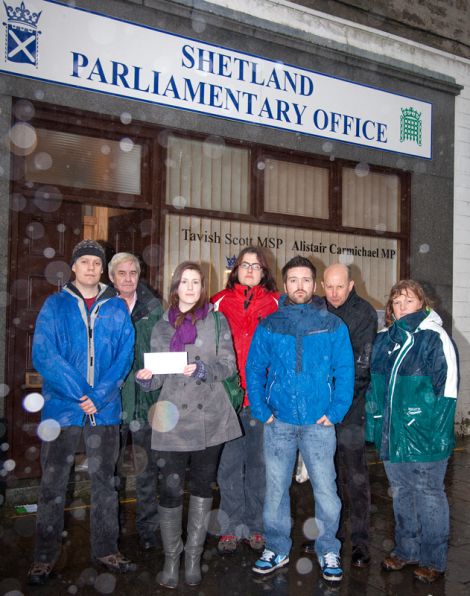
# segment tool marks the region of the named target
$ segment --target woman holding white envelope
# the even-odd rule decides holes
[[[161,478],[159,511],[161,532],[165,556],[164,568],[157,578],[160,585],[172,588],[178,586],[180,557],[183,550],[182,533],[182,506],[186,468],[189,464],[189,479],[190,499],[185,556],[185,582],[191,586],[201,583],[200,561],[206,536],[209,513],[212,505],[212,485],[216,480],[217,466],[223,444],[241,435],[239,421],[221,382],[237,370],[231,335],[226,319],[221,314],[219,331],[209,303],[204,275],[198,264],[187,261],[177,267],[172,277],[169,300],[170,308],[152,330],[151,347],[154,354],[145,361],[147,367],[137,372],[136,378],[145,391],[161,388],[159,399],[151,415],[152,433],[152,449],[155,450]],[[177,363],[185,352],[188,358],[181,365]],[[152,370],[147,364],[152,359]]]

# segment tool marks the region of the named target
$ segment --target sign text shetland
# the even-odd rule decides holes
[[[431,104],[234,50],[216,46],[45,0],[32,0],[15,5],[15,0],[10,0],[13,5],[4,4],[7,21],[3,33],[7,38],[7,50],[0,63],[1,71],[168,106],[357,144],[429,158],[431,154]],[[37,44],[37,34],[27,15],[41,15],[41,44]],[[18,55],[29,58],[18,62]]]

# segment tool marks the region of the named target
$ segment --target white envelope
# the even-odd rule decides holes
[[[144,353],[144,368],[148,369],[154,374],[172,374],[183,373],[184,368],[187,364],[187,352],[160,352],[156,353]]]

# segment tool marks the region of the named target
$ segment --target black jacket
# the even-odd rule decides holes
[[[375,309],[365,300],[358,295],[353,287],[345,303],[336,308],[327,302],[327,307],[329,311],[342,319],[348,328],[351,342],[353,349],[355,365],[355,376],[354,399],[351,409],[346,416],[343,422],[347,422],[354,414],[355,406],[358,399],[363,404],[366,391],[370,381],[370,359],[373,345],[377,332],[378,321]]]

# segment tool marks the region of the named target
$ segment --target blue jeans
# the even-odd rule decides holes
[[[442,572],[446,570],[449,532],[449,508],[444,486],[444,480],[448,459],[432,462],[398,463],[384,462],[386,472],[392,491],[393,504],[395,520],[395,546],[393,554],[405,560],[418,561],[421,566],[431,567]]]
[[[292,545],[291,534],[290,489],[297,452],[299,449],[305,463],[313,489],[315,502],[315,520],[320,533],[315,541],[315,549],[318,556],[329,552],[340,553],[340,543],[336,536],[340,519],[341,503],[337,494],[334,458],[336,447],[335,427],[314,424],[302,426],[287,424],[276,419],[271,423],[264,426],[264,440],[266,471],[266,493],[263,516],[267,548],[279,554],[288,554]]]
[[[263,446],[263,424],[259,421],[252,418],[249,407],[244,407],[239,416],[244,435],[225,444],[219,464],[217,481],[220,489],[220,507],[221,513],[219,520],[221,527],[221,535],[235,535],[240,538],[247,537],[254,533],[263,533],[263,523],[262,516],[265,491],[265,470]]]

